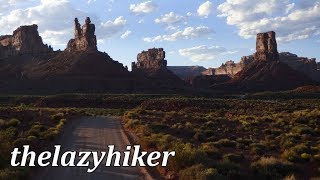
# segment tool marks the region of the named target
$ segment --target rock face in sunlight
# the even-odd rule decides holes
[[[133,71],[142,70],[153,70],[166,69],[167,65],[167,61],[165,59],[165,50],[164,52],[163,48],[154,48],[152,49],[148,49],[148,51],[143,51],[137,55],[137,63],[133,62],[132,65],[132,69]]]
[[[0,58],[5,58],[13,56],[22,55],[26,55],[37,56],[47,54],[53,52],[53,50],[50,46],[44,45],[42,39],[39,35],[38,30],[38,26],[36,25],[32,25],[28,26],[21,26],[13,32],[13,35],[8,35],[0,36]]]
[[[223,63],[220,67],[216,68],[210,68],[206,71],[203,72],[203,75],[227,75],[231,77],[232,77],[239,72],[247,65],[253,61],[248,57],[252,57],[250,56],[245,56],[241,59],[240,63],[235,63],[234,61],[230,60],[225,63]]]
[[[165,60],[165,51],[161,48],[154,48],[152,49],[148,49],[148,51],[143,51],[137,55],[137,62],[132,62],[132,73],[138,77],[138,84],[142,84],[141,88],[145,90],[151,91],[156,89],[161,90],[167,89],[168,90],[173,90],[182,89],[184,83],[182,79],[181,79],[167,68],[167,60]]]
[[[277,49],[276,34],[274,31],[269,31],[269,32],[257,34],[256,45],[256,52],[254,55],[254,59],[258,61],[275,61],[279,60],[279,54]]]
[[[93,50],[97,50],[97,42],[95,34],[95,25],[91,23],[91,21],[89,17],[87,17],[84,24],[81,29],[81,26],[77,18],[75,18],[75,24],[74,35],[75,37],[68,42],[66,50],[67,51],[71,52],[72,51],[82,51]]]

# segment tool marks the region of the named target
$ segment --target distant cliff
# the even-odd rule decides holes
[[[168,66],[168,69],[175,73],[178,76],[182,79],[184,80],[188,80],[193,77],[202,75],[203,72],[207,70],[207,69],[202,66]]]
[[[316,81],[320,81],[320,72],[319,63],[317,63],[315,58],[299,57],[298,55],[288,52],[282,52],[280,53],[279,54],[279,61],[284,63],[288,65],[295,70],[305,74],[311,78]],[[228,61],[217,68],[210,68],[202,73],[205,75],[228,75],[231,77],[233,77],[239,72],[246,66],[253,62],[254,58],[253,54],[250,56],[246,56],[242,57],[239,63],[235,63],[234,61]]]

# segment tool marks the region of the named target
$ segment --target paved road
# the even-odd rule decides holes
[[[102,117],[86,117],[72,121],[67,127],[67,129],[60,141],[62,149],[61,152],[70,151],[95,151],[99,152],[108,150],[107,145],[115,145],[116,150],[123,151],[126,146],[130,144],[121,127],[120,121],[118,119],[110,117],[106,118]],[[31,179],[48,180],[103,180],[107,179],[114,180],[121,179],[119,180],[144,179],[150,179],[145,170],[137,167],[105,167],[105,161],[92,173],[87,173],[87,167],[54,167],[40,168],[36,178]]]

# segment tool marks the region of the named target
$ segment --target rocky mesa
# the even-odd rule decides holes
[[[29,55],[36,56],[45,55],[49,53],[52,53],[53,51],[52,47],[47,45],[43,44],[42,38],[39,35],[38,30],[38,26],[34,24],[35,25],[25,26],[21,26],[14,31],[12,35],[8,35],[0,36],[0,59],[9,58],[7,57],[22,55]]]
[[[181,92],[190,88],[184,81],[171,71],[180,72],[180,77],[192,84],[195,88],[216,89],[224,91],[257,91],[290,89],[305,85],[312,85],[315,80],[319,80],[319,63],[317,64],[315,59],[302,58],[290,53],[278,53],[276,35],[273,31],[257,34],[256,51],[253,55],[243,57],[239,63],[229,61],[214,69],[206,69],[202,67],[187,68],[183,67],[168,67],[164,48],[152,48],[138,54],[136,61],[132,63],[132,73],[118,61],[113,60],[108,54],[98,51],[97,44],[97,38],[95,34],[95,26],[88,16],[82,26],[78,19],[74,18],[74,37],[70,39],[64,51],[53,51],[52,47],[44,44],[39,34],[37,25],[21,26],[10,35],[0,36],[0,91],[4,93],[27,92],[37,93],[41,92],[45,93],[54,92],[134,92]]]

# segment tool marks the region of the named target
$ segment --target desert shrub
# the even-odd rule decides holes
[[[301,154],[306,153],[311,153],[311,149],[307,146],[304,144],[298,144],[298,145],[291,147],[293,148],[287,149],[282,153],[282,156],[289,161],[294,162],[300,162],[306,160],[301,157]]]
[[[281,136],[281,143],[280,141],[281,146],[285,148],[289,148],[295,145],[300,141],[302,136],[300,134],[296,133],[289,133],[291,134],[286,134]]]
[[[66,119],[60,119],[59,123],[56,125],[56,128],[59,130],[61,130],[65,124],[66,123]]]
[[[200,141],[205,141],[206,139],[205,133],[204,135],[202,132],[197,132],[193,137],[194,140],[198,141],[202,142]]]
[[[222,178],[221,175],[219,175],[217,170],[213,168],[206,169],[206,168],[204,165],[200,164],[198,164],[185,169],[179,171],[179,179],[184,180],[199,180],[220,179]]]
[[[298,155],[295,151],[288,149],[290,150],[285,150],[281,155],[282,157],[291,162],[298,162],[300,159],[299,153]]]
[[[313,159],[318,162],[320,162],[320,154],[317,154],[313,156]]]
[[[218,162],[215,166],[215,169],[217,169],[219,173],[220,174],[226,177],[228,178],[226,179],[238,179],[243,176],[240,166],[240,165],[237,164],[229,161],[220,161],[222,162]]]
[[[215,131],[213,130],[205,130],[204,133],[206,137],[210,137],[215,135]]]
[[[18,132],[16,128],[14,127],[10,127],[2,131],[0,131],[0,140],[6,141],[10,141],[12,139],[16,138],[16,137],[18,134]]]
[[[50,128],[43,134],[45,135],[43,135],[45,139],[48,139],[52,141],[57,137],[60,131],[58,129],[54,128]]]
[[[41,133],[41,128],[38,126],[35,126],[31,127],[31,129],[26,133],[30,136],[35,136],[39,137]]]
[[[311,159],[312,155],[307,153],[302,153],[301,155],[301,159],[305,161],[309,161]]]
[[[310,127],[306,125],[301,125],[294,127],[292,130],[292,132],[297,133],[303,135],[303,134],[307,134],[314,135],[314,131],[313,128]]]
[[[37,137],[35,136],[29,136],[28,135],[27,140],[31,142],[35,142],[37,139]]]
[[[229,154],[225,154],[223,157],[224,162],[225,161],[228,161],[236,163],[242,162],[240,161],[244,160],[244,156],[242,154],[238,154],[230,153]]]
[[[306,153],[310,153],[310,148],[304,144],[299,144],[291,148],[292,150],[299,154]]]
[[[5,120],[1,119],[0,120],[0,128],[4,127],[6,124]]]
[[[64,117],[64,113],[59,113],[55,114],[51,116],[51,120],[56,121],[58,121]]]
[[[139,120],[133,119],[126,119],[125,127],[131,129],[132,129],[138,125],[140,124]]]
[[[204,150],[208,157],[212,159],[216,159],[217,160],[222,158],[222,154],[219,149],[216,148],[213,143],[209,142],[211,143],[203,143],[201,148]]]
[[[26,170],[25,168],[4,168],[6,169],[1,169],[0,172],[0,179],[7,180],[19,180],[26,176],[27,171]]]
[[[274,179],[278,179],[283,178],[289,174],[294,172],[295,168],[294,167],[291,163],[280,160],[273,157],[262,157],[257,161],[252,163],[251,166],[255,172],[257,176],[259,176],[265,178]]]
[[[266,151],[267,147],[265,145],[258,143],[254,143],[250,145],[251,147],[251,152],[253,152],[253,153],[261,155],[262,154]]]
[[[250,145],[253,141],[251,139],[241,138],[237,138],[236,141],[240,144],[242,144],[246,146]]]
[[[29,144],[29,142],[27,138],[19,138],[17,139],[13,142],[13,143],[15,147],[22,147],[24,145]]]
[[[11,119],[8,121],[6,125],[10,127],[15,127],[19,125],[20,125],[21,122],[17,119],[13,118],[14,119]]]
[[[149,125],[147,125],[150,129],[151,131],[152,129],[152,132],[158,133],[164,130],[170,128],[166,125],[165,125],[158,123],[153,123]]]
[[[283,180],[297,180],[297,179],[294,174],[289,174],[291,175],[287,175],[284,179],[283,177]]]
[[[156,142],[150,138],[148,137],[142,137],[144,138],[140,138],[138,144],[139,142],[139,145],[145,149],[155,148],[156,146]]]
[[[179,141],[171,135],[163,134],[151,134],[151,136],[144,136],[144,137],[139,139],[139,143],[142,147],[146,149],[155,148],[161,151],[166,149],[170,148],[172,143],[177,142]]]
[[[221,139],[218,141],[214,142],[214,145],[218,147],[236,147],[237,144],[236,141],[231,140],[227,139]]]
[[[177,155],[170,160],[172,161],[169,161],[168,168],[175,171],[175,172],[179,172],[179,170],[192,166],[197,164],[206,162],[208,159],[207,155],[204,150],[194,147],[190,144],[177,143],[173,145],[172,149],[179,153],[175,154]]]

